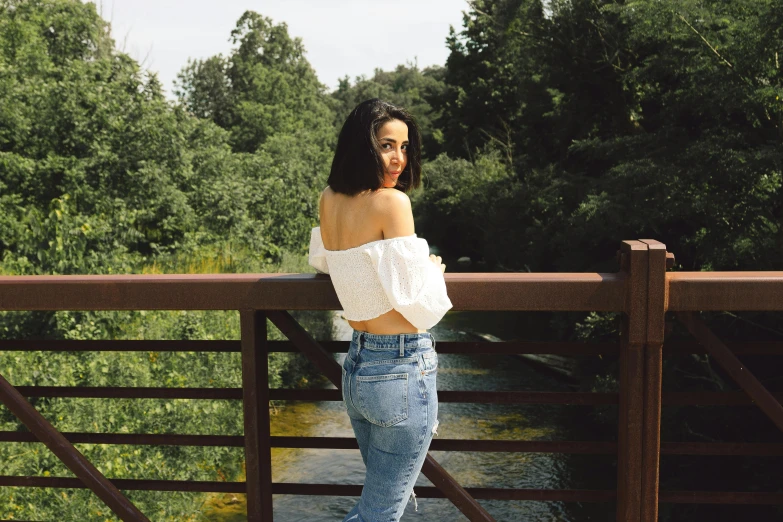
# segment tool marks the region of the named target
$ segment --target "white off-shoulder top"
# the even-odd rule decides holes
[[[320,273],[329,274],[347,320],[363,321],[377,317],[393,309],[398,311],[418,329],[428,329],[436,325],[453,305],[448,297],[443,272],[429,257],[429,247],[426,240],[413,235],[373,241],[350,249],[333,251],[324,248],[320,227],[314,227],[311,232],[309,263]]]

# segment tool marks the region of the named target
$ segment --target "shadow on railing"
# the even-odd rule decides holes
[[[0,277],[0,310],[240,310],[242,341],[0,341],[0,350],[99,351],[214,351],[242,353],[242,388],[14,387],[0,376],[0,398],[31,432],[0,432],[0,442],[44,442],[78,478],[0,476],[0,486],[90,488],[123,520],[148,520],[119,490],[141,490],[246,493],[249,521],[272,521],[272,494],[359,496],[361,485],[272,483],[271,456],[272,447],[357,449],[354,438],[270,436],[269,400],[340,400],[341,371],[332,354],[347,351],[348,342],[317,342],[285,310],[333,310],[341,308],[328,276],[299,274],[245,274],[233,275],[79,276]],[[766,390],[692,312],[702,310],[783,310],[783,272],[665,273],[674,261],[660,242],[624,240],[618,253],[619,273],[532,274],[528,273],[446,274],[448,291],[455,310],[576,311],[623,311],[621,336],[617,344],[438,342],[439,353],[620,355],[619,393],[484,391],[439,391],[439,402],[543,404],[619,405],[618,441],[549,441],[433,440],[432,451],[533,452],[618,455],[617,490],[568,490],[488,488],[463,488],[429,455],[422,471],[436,487],[417,488],[418,497],[448,497],[470,521],[494,520],[476,499],[529,500],[576,502],[617,501],[617,521],[657,521],[659,502],[783,504],[783,493],[670,491],[659,493],[659,454],[720,455],[783,455],[783,444],[660,443],[661,405],[756,403],[783,430],[783,411],[777,398]],[[60,433],[34,409],[24,397],[242,399],[245,436],[132,434]],[[78,452],[73,443],[245,447],[246,482],[131,480],[108,480]],[[696,343],[664,344],[665,311],[675,311],[686,326],[751,397],[736,393],[661,393],[661,367],[663,354],[704,352]],[[267,353],[302,351],[338,389],[316,390],[269,389],[267,370]],[[781,353],[779,345],[756,343],[733,349],[736,354]],[[288,338],[288,342],[267,340],[267,318]]]

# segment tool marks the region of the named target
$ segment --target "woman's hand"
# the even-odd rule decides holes
[[[434,263],[439,266],[442,272],[445,273],[446,265],[441,263],[442,259],[441,256],[437,256],[433,254],[430,254],[429,259]]]

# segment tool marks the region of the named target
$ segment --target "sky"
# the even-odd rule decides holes
[[[462,27],[462,12],[469,7],[465,0],[237,0],[95,0],[100,14],[112,24],[112,35],[118,48],[137,60],[146,69],[156,72],[169,98],[174,98],[171,93],[174,79],[189,58],[202,59],[219,54],[227,55],[231,51],[230,34],[240,16],[249,9],[271,18],[275,23],[286,22],[290,36],[301,38],[306,50],[306,57],[315,70],[320,81],[332,90],[337,87],[339,79],[348,75],[352,80],[359,75],[371,76],[376,68],[391,70],[400,64],[415,63],[421,68],[433,65],[444,65],[449,53],[445,42],[451,24],[458,32]]]

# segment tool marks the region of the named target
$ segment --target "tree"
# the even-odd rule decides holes
[[[638,0],[634,2],[579,0],[542,2],[527,0],[472,1],[462,33],[451,35],[444,95],[431,103],[443,112],[439,122],[449,154],[470,158],[487,146],[501,150],[523,184],[512,202],[499,201],[488,212],[506,212],[496,222],[515,223],[508,241],[526,245],[533,236],[543,242],[521,252],[514,249],[497,260],[504,266],[548,270],[590,270],[610,266],[620,237],[654,237],[665,242],[689,268],[769,268],[780,266],[781,132],[781,77],[774,51],[780,47],[780,0],[720,2]],[[540,206],[540,194],[546,194],[554,207]]]
[[[435,158],[442,148],[443,136],[434,124],[438,114],[432,107],[429,100],[441,95],[444,88],[443,77],[445,70],[441,67],[433,66],[420,71],[416,64],[399,65],[394,71],[376,70],[372,78],[357,77],[353,85],[348,77],[341,79],[337,90],[332,93],[335,113],[335,127],[339,129],[352,109],[363,101],[373,98],[379,98],[407,109],[415,118],[421,130],[424,158]]]
[[[332,114],[327,104],[324,89],[304,55],[304,47],[300,39],[289,37],[286,23],[274,24],[272,20],[252,11],[247,11],[240,18],[231,34],[231,42],[236,46],[228,57],[217,56],[204,60],[192,61],[179,73],[176,92],[182,104],[194,115],[210,119],[231,133],[232,149],[238,152],[254,152],[271,136],[283,134],[300,135],[305,139],[318,139],[327,145],[333,134]]]

